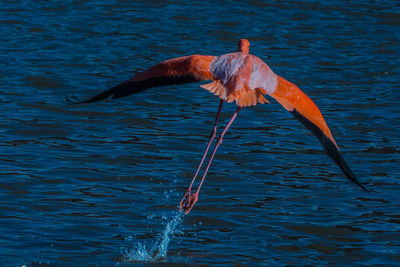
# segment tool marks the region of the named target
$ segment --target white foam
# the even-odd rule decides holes
[[[144,242],[139,242],[131,249],[125,251],[123,258],[124,261],[145,262],[153,262],[158,261],[161,259],[166,258],[168,250],[168,245],[172,239],[178,225],[182,222],[184,215],[183,211],[178,211],[166,225],[164,230],[158,237],[153,244],[148,245]]]

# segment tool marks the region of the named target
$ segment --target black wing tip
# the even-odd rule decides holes
[[[371,181],[371,179],[367,180],[369,181],[364,182],[354,181],[359,187],[363,189],[363,191],[368,192],[366,193],[370,193],[371,192],[367,189],[366,188],[364,185],[366,185],[370,183]]]
[[[364,185],[368,184],[371,180],[366,181],[368,182],[360,182],[354,174],[344,158],[342,154],[338,148],[333,141],[324,134],[321,129],[305,117],[299,112],[295,109],[291,112],[296,119],[297,119],[308,129],[318,138],[329,157],[331,157],[334,162],[339,166],[345,175],[362,189],[366,192],[369,192]]]
[[[69,96],[71,97],[65,96],[66,103],[69,105],[78,104],[85,103],[85,101],[83,101],[74,95]]]
[[[364,185],[367,185],[371,183],[372,179],[370,177],[367,181],[363,182],[359,182],[359,186],[366,192],[369,193],[373,192],[369,190],[364,187]]]
[[[330,139],[321,132],[321,136],[320,141],[322,145],[327,153],[329,157],[331,157],[334,162],[338,165],[346,176],[352,181],[360,187],[363,191],[368,192],[368,191],[364,185],[367,185],[371,180],[370,178],[368,181],[364,182],[359,181],[358,179],[351,169],[340,150],[338,148],[331,139]]]
[[[100,100],[102,99],[97,100],[93,100],[94,97],[90,98],[86,100],[82,100],[74,95],[69,96],[71,97],[65,96],[66,103],[69,105],[82,104],[95,102]]]
[[[127,81],[100,93],[86,100],[81,100],[73,96],[70,98],[66,97],[67,102],[70,104],[74,104],[91,103],[99,101],[110,98],[115,99],[124,97],[141,92],[149,88],[154,87],[166,85],[178,84],[189,83],[199,81],[192,76],[194,75],[184,75],[182,76],[164,76],[149,78],[144,80],[134,81]]]
[[[115,98],[122,97],[121,94],[121,84],[117,86],[102,92],[85,100],[80,99],[74,95],[70,97],[65,97],[67,104],[81,104],[97,102],[103,100],[110,98]]]

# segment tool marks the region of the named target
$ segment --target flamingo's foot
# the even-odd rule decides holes
[[[189,189],[184,195],[180,203],[180,209],[184,210],[185,215],[188,214],[198,200],[198,193],[191,194],[191,192]]]

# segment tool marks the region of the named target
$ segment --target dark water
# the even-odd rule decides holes
[[[0,253],[1,265],[10,266],[137,265],[144,261],[153,261],[155,266],[162,264],[261,265],[396,265],[400,263],[400,154],[400,85],[400,5],[398,1],[331,1],[325,4],[317,1],[238,1],[228,4],[221,2],[187,1],[111,1],[100,1],[4,1],[0,10],[0,135]],[[356,174],[363,180],[373,179],[368,186],[374,193],[365,193],[346,179],[337,166],[324,154],[318,141],[275,102],[243,110],[228,133],[209,173],[198,203],[188,217],[177,214],[177,206],[201,157],[218,105],[218,99],[195,84],[163,87],[123,99],[87,105],[67,105],[63,97],[73,95],[87,97],[127,79],[135,73],[161,60],[194,53],[218,55],[235,50],[237,39],[244,37],[251,41],[251,52],[265,60],[276,73],[296,83],[319,105],[338,143]],[[226,121],[235,109],[234,104],[224,106],[222,118]]]

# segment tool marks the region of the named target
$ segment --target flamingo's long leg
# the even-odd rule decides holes
[[[220,116],[220,112],[223,104],[223,100],[220,100],[220,103],[219,108],[217,113],[215,122],[214,127],[210,135],[210,138],[208,144],[201,161],[193,178],[191,183],[189,187],[189,191],[190,190],[198,174],[205,159],[212,142],[216,136],[217,128],[218,121]]]
[[[223,138],[229,128],[232,124],[235,119],[236,119],[237,115],[241,109],[241,107],[238,107],[231,119],[221,134],[218,139],[215,147],[212,154],[205,171],[198,187],[196,191],[193,195],[192,194],[191,196],[189,191],[189,196],[184,195],[184,196],[181,202],[181,209],[184,209],[185,213],[185,214],[189,213],[192,208],[197,201],[199,192],[210,167],[217,150],[223,140]]]
[[[180,205],[181,209],[184,204],[183,203],[184,201],[190,197],[191,191],[191,189],[203,164],[210,147],[212,143],[216,136],[217,131],[217,127],[222,107],[224,101],[222,100],[220,100],[220,102],[213,129],[210,135],[209,141],[201,161],[194,176],[188,189],[181,201]]]

